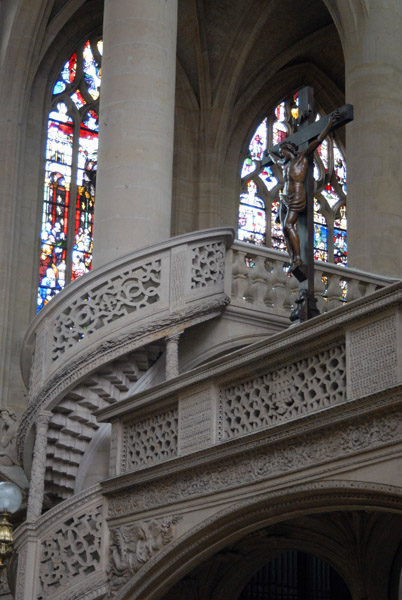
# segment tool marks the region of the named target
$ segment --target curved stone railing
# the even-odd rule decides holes
[[[25,382],[29,383],[31,400],[36,397],[55,373],[60,380],[60,369],[65,373],[80,370],[84,361],[87,372],[98,366],[133,348],[136,340],[163,337],[168,329],[184,323],[193,324],[200,315],[210,314],[227,302],[224,287],[226,248],[233,242],[233,230],[228,228],[203,231],[181,236],[133,253],[111,263],[95,271],[70,285],[47,305],[33,321],[24,340],[22,358],[22,369]]]
[[[278,251],[248,244],[236,240],[232,246],[232,283],[231,304],[239,304],[279,315],[288,315],[294,303],[298,290],[298,281],[287,273],[288,264],[287,255]],[[315,260],[315,292],[320,313],[324,313],[343,304],[363,297],[395,281],[394,279],[372,275],[356,269],[351,269]]]
[[[60,600],[69,600],[73,598],[84,597],[86,593],[91,592],[91,598],[103,597],[107,589],[105,570],[105,558],[102,546],[103,531],[105,524],[102,515],[104,508],[104,499],[100,492],[100,486],[96,485],[71,499],[50,510],[33,523],[25,523],[15,532],[15,544],[18,554],[18,566],[16,598],[31,598],[35,600],[46,600],[54,597]],[[33,582],[31,573],[37,573]]]

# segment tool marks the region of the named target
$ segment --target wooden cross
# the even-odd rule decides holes
[[[314,295],[314,203],[313,152],[308,158],[308,164],[304,180],[305,200],[305,207],[302,211],[293,210],[293,217],[297,211],[297,223],[295,227],[300,241],[300,255],[303,265],[295,263],[291,266],[291,272],[299,280],[299,294],[296,300],[297,307],[293,310],[290,317],[291,321],[304,321],[319,314]],[[297,148],[298,152],[305,151],[314,140],[319,140],[320,135],[325,132],[332,115],[327,115],[315,122],[314,97],[313,87],[307,86],[298,91],[299,103],[299,111],[300,117],[298,131],[269,150],[270,156],[262,160],[261,167],[273,164],[272,156],[279,159],[282,145],[292,142]],[[346,104],[337,110],[337,119],[330,127],[327,134],[353,120],[353,105]],[[295,201],[289,195],[290,204]],[[283,199],[286,203],[286,195]]]

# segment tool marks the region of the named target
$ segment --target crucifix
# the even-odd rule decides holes
[[[319,314],[314,295],[314,202],[313,153],[329,133],[353,120],[353,105],[346,105],[315,122],[314,97],[313,88],[307,86],[298,91],[299,102],[298,131],[268,151],[268,157],[262,160],[261,167],[275,163],[282,167],[285,181],[280,197],[279,215],[290,259],[290,272],[299,280],[299,294],[296,300],[296,307],[289,316],[291,321],[304,321]]]

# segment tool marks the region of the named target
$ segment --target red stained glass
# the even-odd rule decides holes
[[[100,83],[100,65],[95,61],[91,48],[91,44],[88,40],[81,48],[83,61],[77,61],[77,52],[73,53],[61,70],[53,90],[55,104],[49,115],[45,155],[46,159],[42,217],[38,296],[38,310],[45,306],[49,300],[63,288],[67,280],[73,280],[90,269],[91,264],[99,121],[97,112]],[[74,110],[69,114],[67,106],[71,106],[71,99],[79,110],[88,103],[88,108],[79,124],[83,112]],[[92,42],[101,55],[102,45],[100,40]],[[77,81],[78,85],[71,94],[71,84]],[[74,143],[74,135],[79,129],[79,139]],[[73,219],[74,227],[68,226]]]

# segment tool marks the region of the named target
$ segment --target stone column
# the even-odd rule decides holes
[[[349,12],[344,14],[342,21],[346,77],[346,101],[354,105],[354,121],[346,127],[348,180],[348,224],[349,266],[363,269],[372,272],[392,276],[402,276],[402,255],[400,244],[402,237],[401,167],[402,149],[402,109],[401,105],[402,73],[400,62],[402,54],[402,5],[400,0],[365,0],[365,10],[355,2],[355,9],[359,14],[352,19]]]
[[[47,433],[49,420],[53,413],[46,411],[39,414],[36,424],[36,432],[31,473],[26,522],[30,522],[34,521],[41,516],[44,492],[44,483],[46,467]]]
[[[166,337],[166,380],[176,377],[179,373],[178,348],[178,344],[181,333],[177,333]]]
[[[136,249],[170,238],[172,182],[177,18],[177,0],[105,0],[103,39],[102,80],[100,111],[100,133],[94,233],[94,266],[99,267]]]

